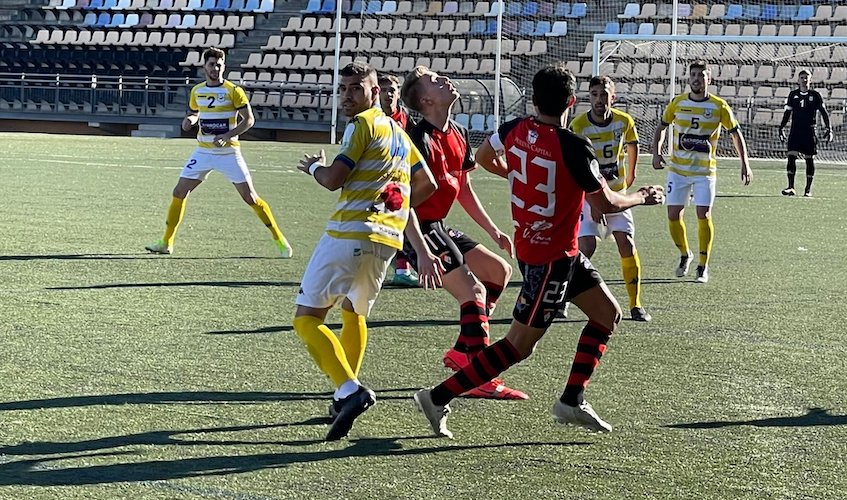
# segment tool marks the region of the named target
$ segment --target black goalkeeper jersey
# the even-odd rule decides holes
[[[791,130],[814,130],[816,124],[817,112],[824,110],[824,105],[822,97],[817,91],[811,89],[805,92],[798,90],[794,90],[789,94],[784,110],[792,112],[792,117]]]

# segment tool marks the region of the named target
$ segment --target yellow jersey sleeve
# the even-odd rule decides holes
[[[357,116],[347,125],[342,141],[341,148],[336,158],[344,162],[352,169],[359,161],[371,142],[372,136],[371,130],[366,120],[361,117]]]
[[[631,116],[627,115],[627,118],[625,123],[623,139],[625,144],[637,144],[639,140],[634,120]]]
[[[411,167],[411,173],[413,174],[421,168],[428,167],[422,155],[411,139],[407,137],[408,145],[410,148],[410,153],[408,159],[408,161]]]
[[[734,130],[739,127],[739,123],[737,121],[731,108],[727,102],[723,101],[721,104],[720,114],[721,118],[721,124],[726,130],[730,131]]]
[[[244,89],[238,86],[234,86],[232,92],[231,100],[233,105],[237,110],[245,107],[249,105],[249,101],[245,92]]]
[[[670,125],[674,120],[678,101],[675,97],[669,104],[666,108],[663,114],[662,118],[662,122],[666,125]]]
[[[197,95],[196,91],[197,87],[192,88],[192,89],[190,93],[189,102],[189,109],[196,112],[199,111],[199,107],[197,101]]]

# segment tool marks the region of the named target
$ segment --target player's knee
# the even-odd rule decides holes
[[[188,188],[178,186],[176,187],[175,187],[172,193],[173,197],[181,199],[185,199],[190,193],[192,191]]]
[[[471,288],[471,292],[475,298],[477,300],[484,303],[486,298],[487,293],[485,287],[478,279],[474,278],[474,282]]]
[[[622,311],[617,301],[611,301],[608,307],[597,317],[590,319],[594,322],[609,330],[610,333],[614,332],[619,325],[622,319]]]

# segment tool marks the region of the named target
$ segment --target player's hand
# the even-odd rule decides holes
[[[214,139],[214,140],[213,144],[217,147],[224,147],[227,143],[229,141],[229,137],[225,134],[221,134],[223,135],[217,135]]]
[[[832,128],[828,128],[825,132],[825,139],[823,139],[827,142],[832,142],[834,138],[834,136]]]
[[[490,235],[499,248],[504,251],[512,258],[514,257],[514,248],[513,243],[510,237],[506,234],[495,228],[495,229]]]
[[[424,254],[417,254],[417,259],[418,281],[420,286],[425,289],[435,289],[443,286],[442,280],[442,276],[444,272],[444,267],[440,259],[428,251]]]
[[[785,142],[787,141],[786,135],[784,130],[783,128],[779,128],[779,137],[780,141]]]
[[[657,170],[661,170],[665,168],[665,160],[663,156],[659,154],[655,154],[653,155],[652,164],[653,168]]]
[[[187,117],[183,119],[181,126],[182,130],[187,132],[191,130],[195,124],[191,118]]]
[[[297,169],[307,174],[312,175],[310,168],[314,163],[318,162],[322,165],[326,165],[326,158],[325,151],[321,149],[319,155],[312,155],[304,154],[304,158],[300,160]]]
[[[752,171],[748,165],[744,164],[741,169],[741,178],[742,182],[745,186],[750,184],[753,176]]]
[[[606,223],[605,214],[601,212],[596,210],[592,207],[590,207],[591,217],[592,221],[596,223],[606,225]]]
[[[664,203],[665,196],[663,187],[659,185],[654,185],[650,186],[644,186],[639,188],[638,192],[644,196],[644,205],[658,205]]]

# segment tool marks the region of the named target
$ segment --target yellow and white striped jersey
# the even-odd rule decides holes
[[[193,87],[190,93],[189,106],[192,111],[198,112],[199,120],[197,139],[200,147],[216,153],[231,153],[233,148],[241,147],[237,136],[232,137],[225,146],[219,148],[213,144],[215,136],[225,133],[236,127],[239,110],[250,105],[244,89],[225,79],[221,85],[211,86],[204,82]]]
[[[331,217],[327,226],[327,234],[335,238],[368,240],[402,250],[403,235],[408,219],[410,207],[411,177],[414,172],[426,166],[422,156],[400,125],[375,107],[356,115],[348,124],[343,137],[341,149],[336,159],[345,163],[351,170],[342,188],[335,213]]]
[[[667,107],[662,118],[663,124],[673,126],[672,152],[669,169],[678,174],[686,176],[710,176],[715,175],[717,162],[716,155],[721,126],[731,132],[735,131],[739,126],[728,103],[724,100],[711,94],[702,100],[695,100],[687,93],[676,96]]]
[[[613,191],[624,191],[626,187],[626,167],[624,160],[627,144],[638,144],[639,140],[633,118],[625,112],[612,108],[612,116],[607,124],[599,124],[593,121],[589,112],[578,116],[572,121],[570,128],[575,133],[587,137],[591,141],[600,166],[600,170],[608,185]]]

